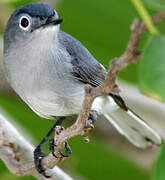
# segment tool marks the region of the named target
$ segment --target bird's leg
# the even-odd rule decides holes
[[[34,151],[34,161],[37,171],[43,175],[44,176],[48,178],[49,176],[46,175],[45,171],[42,167],[41,162],[44,156],[45,158],[46,154],[42,152],[42,149],[45,144],[49,138],[55,131],[56,126],[61,125],[61,124],[65,118],[66,117],[61,117],[54,125],[50,130],[48,133],[40,143]]]

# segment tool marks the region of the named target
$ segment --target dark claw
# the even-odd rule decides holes
[[[36,148],[34,152],[34,158],[35,166],[38,172],[40,173],[47,178],[50,178],[52,176],[47,176],[44,169],[42,167],[42,163],[41,165],[42,159],[46,156],[48,155],[40,151],[42,150],[40,148]]]
[[[91,110],[89,116],[88,120],[88,124],[93,125],[93,124],[97,119],[97,111],[93,110]]]
[[[91,110],[91,111],[88,118],[87,124],[84,128],[84,131],[87,132],[93,129],[94,127],[93,123],[97,120],[97,111],[93,110]]]
[[[59,158],[58,157],[55,153],[55,146],[56,146],[54,142],[54,136],[50,141],[49,148],[52,154],[55,158]]]
[[[51,178],[53,176],[50,176],[46,175],[45,171],[44,171],[40,173],[42,174],[42,175],[47,178]]]
[[[60,154],[61,156],[65,157],[69,157],[72,153],[72,151],[67,141],[65,142],[66,154],[63,154],[61,151]],[[54,142],[54,138],[53,137],[50,141],[49,147],[52,154],[55,158],[59,158],[58,157],[55,153],[55,146],[56,146]]]
[[[48,155],[44,153],[43,154],[42,149],[44,145],[52,134],[53,134],[57,125],[61,125],[62,121],[66,118],[65,117],[61,117],[53,126],[48,133],[40,143],[37,147],[34,152],[34,161],[37,171],[47,178],[49,178],[52,176],[47,176],[44,169],[42,167],[42,163],[41,165],[42,159],[46,156]],[[54,148],[54,144],[52,141],[53,146],[49,147],[51,148],[51,152],[53,151],[52,149]],[[56,158],[55,154],[54,155]]]
[[[72,153],[72,151],[67,141],[65,142],[66,154],[64,154],[61,152],[60,151],[61,156],[65,157],[69,157]]]

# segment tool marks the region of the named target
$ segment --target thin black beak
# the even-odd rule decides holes
[[[56,19],[48,18],[46,22],[38,27],[34,29],[38,29],[42,27],[44,28],[44,27],[57,25],[61,24],[63,21],[63,19],[59,18]]]
[[[61,24],[63,21],[63,19],[59,18],[55,19],[53,18],[48,18],[45,24],[44,25],[44,26],[55,25]]]
[[[53,21],[54,26],[55,25],[61,24],[63,21],[64,20],[59,18]]]

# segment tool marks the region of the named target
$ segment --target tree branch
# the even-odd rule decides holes
[[[5,164],[11,172],[19,176],[30,175],[32,175],[39,179],[43,180],[47,178],[45,178],[38,173],[35,169],[35,167],[33,161],[33,155],[34,147],[26,140],[21,136],[15,128],[4,116],[0,115],[0,158]],[[74,180],[70,177],[59,168],[56,166],[49,172],[47,173],[51,173],[52,177],[50,180],[56,179],[57,180]]]

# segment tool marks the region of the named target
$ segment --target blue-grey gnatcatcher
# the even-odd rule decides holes
[[[68,34],[60,30],[60,23],[63,21],[58,16],[56,11],[48,5],[40,3],[34,3],[22,7],[18,9],[11,15],[6,28],[4,38],[4,65],[7,78],[15,92],[29,105],[32,110],[40,116],[51,120],[55,116],[67,116],[79,113],[82,107],[82,103],[84,98],[84,85],[89,84],[93,86],[99,86],[104,81],[106,74],[106,70],[89,52],[80,42]],[[110,96],[97,98],[92,106],[92,110],[97,111],[98,114],[104,115],[109,122],[123,135],[133,144],[138,147],[144,148],[149,146],[152,144],[161,144],[162,141],[160,136],[143,120],[129,109],[119,95],[115,94],[110,94]],[[66,142],[66,147],[69,152],[69,147]],[[43,173],[42,169],[38,168],[39,172]]]

